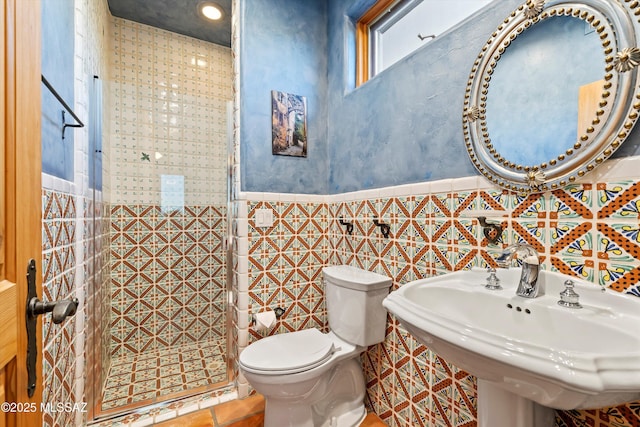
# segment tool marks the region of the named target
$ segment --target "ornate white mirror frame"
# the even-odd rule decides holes
[[[625,140],[634,126],[640,112],[640,74],[638,68],[640,61],[640,50],[637,38],[640,33],[640,2],[636,0],[584,0],[577,2],[554,0],[529,0],[514,11],[501,23],[482,49],[473,65],[465,94],[463,114],[463,130],[468,153],[477,170],[496,185],[518,193],[537,193],[566,186],[593,170],[613,154]],[[492,74],[504,52],[519,35],[536,24],[555,16],[571,16],[585,21],[597,32],[604,54],[604,83],[591,124],[578,137],[574,144],[556,157],[536,165],[519,165],[505,158],[505,154],[498,152],[492,143],[487,126],[486,108]]]

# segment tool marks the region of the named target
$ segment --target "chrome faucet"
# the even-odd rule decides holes
[[[519,252],[526,252],[526,257],[522,259],[522,271],[520,281],[516,293],[519,296],[527,298],[534,298],[541,295],[537,280],[538,278],[540,260],[537,251],[530,245],[517,243],[506,247],[496,261],[499,267],[508,269],[513,259]]]

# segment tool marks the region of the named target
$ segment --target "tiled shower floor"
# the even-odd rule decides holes
[[[165,348],[113,359],[111,365],[105,387],[103,391],[102,410],[106,411],[123,406],[150,400],[154,401],[161,397],[205,386],[222,382],[226,380],[226,360],[225,341],[203,342],[177,347]]]

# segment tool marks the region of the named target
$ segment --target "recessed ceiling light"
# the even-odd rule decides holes
[[[207,2],[201,2],[198,6],[198,10],[201,15],[207,19],[212,20],[220,20],[223,15],[222,8],[215,3],[206,1]]]

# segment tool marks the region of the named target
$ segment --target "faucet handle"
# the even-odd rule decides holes
[[[485,288],[491,290],[499,290],[503,289],[501,285],[500,284],[500,280],[496,275],[496,269],[492,267],[490,267],[486,270],[491,274],[486,278],[487,282],[485,285]]]
[[[579,295],[573,290],[575,286],[573,280],[567,280],[564,282],[565,290],[560,293],[560,299],[557,303],[561,306],[569,308],[574,308],[578,309],[583,307],[579,302]]]

